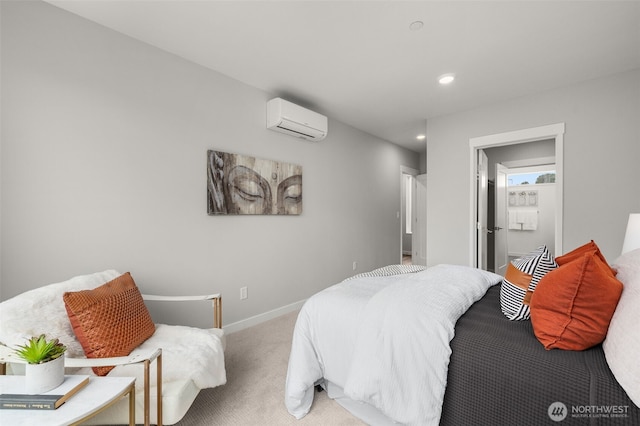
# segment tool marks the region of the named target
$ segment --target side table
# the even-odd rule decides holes
[[[89,383],[85,386],[58,408],[54,410],[28,409],[0,409],[0,425],[25,426],[36,424],[43,424],[61,426],[78,425],[101,412],[117,402],[127,394],[129,398],[129,426],[135,426],[135,377],[95,377],[91,376]],[[24,376],[12,376],[0,376],[3,392],[11,393],[12,384],[16,386],[20,380],[24,380]]]

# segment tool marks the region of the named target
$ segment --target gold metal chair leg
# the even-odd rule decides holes
[[[220,296],[214,299],[213,298],[214,314],[214,328],[222,328],[222,296]]]
[[[157,382],[156,386],[157,390],[157,426],[163,426],[162,399],[162,354],[161,349],[156,359],[156,365],[157,369],[156,374]],[[144,425],[146,426],[150,426],[150,361],[145,359],[144,364]]]
[[[145,359],[144,364],[144,391],[143,395],[144,399],[144,426],[150,426],[150,411],[149,407],[150,403],[149,398],[150,386],[149,381],[150,377],[149,373],[150,361]]]
[[[162,426],[163,422],[162,419],[163,414],[162,409],[163,405],[162,392],[162,354],[160,353],[156,359],[157,367],[157,426]]]
[[[131,426],[135,426],[135,382],[134,382],[131,387],[129,391],[129,425]]]

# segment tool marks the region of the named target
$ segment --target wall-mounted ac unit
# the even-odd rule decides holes
[[[328,131],[328,122],[327,117],[292,103],[280,98],[275,98],[267,101],[267,128],[273,130],[308,140],[317,141],[324,139]]]

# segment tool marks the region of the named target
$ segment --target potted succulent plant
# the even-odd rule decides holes
[[[26,344],[17,347],[16,351],[16,355],[27,362],[25,373],[26,391],[30,394],[36,394],[46,392],[55,388],[64,382],[64,354],[67,348],[56,339],[47,340],[45,335],[30,338]]]

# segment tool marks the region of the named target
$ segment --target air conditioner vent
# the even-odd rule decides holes
[[[267,102],[267,128],[273,130],[308,140],[317,141],[324,139],[328,131],[328,122],[327,117],[287,101],[281,98],[274,98]]]

